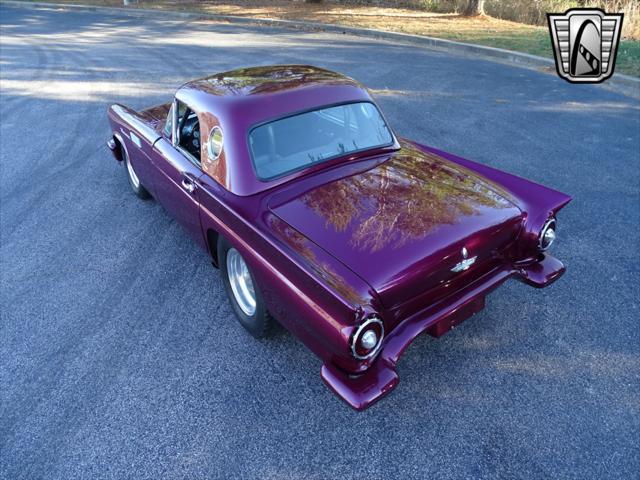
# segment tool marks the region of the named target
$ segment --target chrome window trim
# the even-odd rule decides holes
[[[179,121],[178,114],[179,110],[178,99],[174,98],[171,109],[172,113],[172,134],[171,143],[173,147],[183,155],[186,159],[190,161],[199,168],[201,168],[201,161],[195,157],[189,152],[180,145],[179,130],[178,125]],[[197,113],[193,110],[185,103],[183,102],[187,109],[192,111],[197,117]],[[198,120],[199,122],[199,115]]]
[[[224,136],[221,126],[217,125],[212,128],[208,137],[207,144],[207,153],[209,160],[214,161],[218,159],[222,153],[224,142]],[[220,131],[221,139],[220,149],[217,155],[212,150],[212,146],[213,142],[212,137],[216,131]]]
[[[174,97],[172,108],[172,143],[174,147],[179,147],[178,130],[178,125],[177,127],[178,119],[178,103],[177,105],[178,100]]]

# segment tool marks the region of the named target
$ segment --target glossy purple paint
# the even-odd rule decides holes
[[[271,313],[323,360],[322,377],[329,387],[355,409],[364,409],[397,385],[396,362],[415,337],[424,332],[438,337],[484,307],[485,296],[507,279],[514,277],[536,287],[545,287],[565,271],[561,262],[538,249],[538,236],[545,222],[571,200],[569,196],[518,177],[405,139],[390,146],[324,162],[267,183],[256,179],[246,143],[249,129],[262,121],[321,106],[354,101],[372,101],[366,89],[353,80],[332,72],[307,66],[278,66],[237,70],[190,82],[179,88],[175,96],[197,113],[203,140],[216,125],[224,131],[223,155],[215,161],[206,160],[206,141],[202,142],[202,164],[195,164],[173,145],[162,129],[170,106],[164,105],[138,113],[117,104],[108,110],[118,159],[118,146],[126,150],[144,185],[216,260],[216,237],[222,235],[245,257]],[[381,350],[373,359],[359,360],[351,356],[350,339],[358,325],[373,314],[383,320],[386,331]],[[461,259],[462,247],[478,259],[468,270],[455,273],[452,269]],[[189,193],[182,184],[185,179],[197,188]]]

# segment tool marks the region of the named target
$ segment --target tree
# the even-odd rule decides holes
[[[467,5],[463,12],[463,15],[468,16],[484,15],[484,0],[468,0]]]

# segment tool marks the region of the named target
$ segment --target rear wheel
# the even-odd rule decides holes
[[[260,290],[250,269],[238,250],[233,247],[225,240],[221,238],[218,244],[219,263],[228,297],[235,314],[241,325],[255,337],[260,338],[266,336],[272,324],[272,319],[264,303]]]
[[[139,198],[144,199],[149,199],[151,196],[141,183],[137,174],[135,171],[133,166],[130,161],[129,156],[125,148],[122,148],[122,151],[126,168],[127,177],[129,181],[131,187],[134,192]]]

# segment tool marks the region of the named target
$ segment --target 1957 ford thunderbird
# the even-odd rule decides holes
[[[397,386],[396,363],[413,338],[424,332],[437,338],[484,307],[486,295],[511,276],[537,288],[547,286],[563,274],[565,266],[547,252],[556,237],[556,213],[570,201],[570,196],[515,176],[394,135],[366,88],[351,78],[317,67],[290,65],[240,69],[188,82],[179,88],[172,102],[138,112],[121,105],[110,106],[108,113],[113,134],[107,144],[117,160],[123,162],[132,189],[139,198],[155,197],[209,255],[220,270],[232,308],[240,323],[257,338],[266,334],[274,317],[324,361],[320,374],[330,389],[356,409],[363,409]]]

